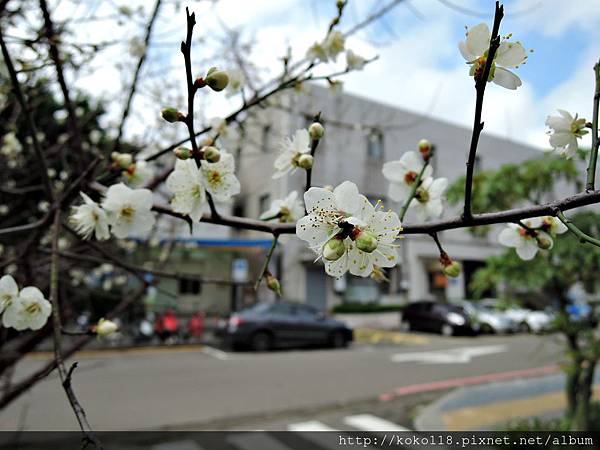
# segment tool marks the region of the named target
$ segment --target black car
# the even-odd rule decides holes
[[[458,334],[470,334],[478,332],[478,325],[472,321],[468,313],[461,306],[430,301],[421,301],[409,304],[403,309],[402,316],[402,323],[404,328],[408,330],[421,330],[438,332],[446,336]]]
[[[266,351],[276,347],[289,346],[323,345],[340,348],[348,345],[353,339],[353,331],[342,322],[329,318],[323,313],[308,305],[290,302],[281,301],[274,303],[260,303],[232,315],[227,322],[222,324],[217,331],[218,335],[234,348],[249,348],[256,351]]]

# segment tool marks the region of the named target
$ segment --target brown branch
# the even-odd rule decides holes
[[[310,155],[314,158],[315,153],[321,139],[312,139],[311,137]],[[306,179],[305,192],[309,190],[311,186],[312,172],[312,167],[306,170]],[[320,123],[321,117],[321,112],[318,112],[313,119],[313,123]],[[314,165],[314,159],[313,162]]]
[[[44,153],[41,148],[37,135],[37,129],[30,111],[29,106],[21,88],[10,54],[4,40],[2,28],[0,26],[0,44],[5,64],[9,74],[14,93],[25,117],[35,154],[38,161],[42,179],[46,194],[49,199],[53,199],[53,194],[52,187],[48,173],[48,164]]]
[[[472,216],[471,206],[473,175],[476,155],[479,138],[485,124],[481,120],[482,111],[485,89],[496,52],[500,44],[499,29],[504,12],[503,7],[496,1],[494,21],[490,44],[485,66],[483,71],[479,76],[475,75],[476,100],[473,129],[472,134],[467,164],[465,186],[465,192],[463,216],[467,219]]]
[[[139,77],[147,55],[147,50],[149,47],[153,27],[158,16],[158,15],[162,0],[156,0],[156,2],[150,19],[147,23],[144,40],[144,51],[137,63],[133,78],[119,124],[117,135],[113,147],[113,151],[117,151],[120,145],[123,133],[124,126],[130,112],[132,101],[136,93]]]
[[[94,434],[87,420],[85,411],[79,402],[73,390],[71,383],[71,379],[73,368],[67,372],[64,362],[62,350],[62,329],[60,313],[60,304],[58,298],[59,268],[59,259],[58,240],[60,232],[61,222],[61,216],[60,211],[58,208],[54,214],[54,218],[52,230],[52,249],[50,279],[50,300],[52,304],[53,335],[54,345],[54,356],[64,390],[78,422],[81,430],[86,440],[95,444],[96,448],[103,448],[100,442]]]
[[[64,75],[63,64],[57,44],[58,40],[58,36],[55,32],[46,0],[39,0],[40,8],[42,12],[44,20],[44,33],[48,43],[50,57],[54,64],[59,84],[64,100],[64,104],[68,113],[68,124],[70,132],[74,142],[76,151],[82,153],[82,139],[75,109],[71,100],[69,90]]]

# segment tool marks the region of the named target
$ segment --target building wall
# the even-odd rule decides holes
[[[352,95],[332,93],[329,89],[311,85],[307,93],[300,95],[288,92],[280,96],[276,105],[260,112],[259,116],[249,121],[240,161],[240,178],[243,188],[244,213],[250,217],[259,217],[261,198],[281,198],[294,189],[300,193],[304,191],[305,175],[302,170],[278,180],[271,179],[279,141],[310,122],[310,117],[320,110],[326,132],[317,150],[312,178],[313,186],[336,185],[346,180],[355,182],[361,192],[371,199],[382,199],[385,205],[397,211],[401,206],[385,200],[388,183],[380,172],[384,162],[399,159],[404,152],[415,149],[420,139],[427,138],[437,146],[433,164],[435,177],[447,177],[451,183],[464,174],[471,134],[471,130]],[[415,300],[431,297],[427,267],[436,267],[439,254],[432,240],[425,236],[407,236],[401,243],[400,250],[403,262],[389,273],[391,283],[386,300]],[[282,250],[283,285],[289,299],[306,301],[307,266],[313,264],[315,256],[301,241],[292,237]],[[440,234],[444,247],[453,258],[459,260],[480,261],[503,250],[497,243],[497,228],[483,238],[475,237],[466,230],[452,230]],[[488,135],[484,132],[480,139],[477,168],[488,169],[499,168],[502,164],[522,161],[540,155],[534,148]],[[373,158],[367,154],[367,139],[374,130],[383,135],[383,155]],[[465,297],[465,280],[460,277],[449,282],[443,293],[448,298]],[[325,278],[326,304],[329,308],[342,300],[342,296],[336,294],[334,287],[341,285],[321,272]],[[445,207],[444,218],[459,214],[458,209]],[[410,210],[405,219],[405,224],[417,221]],[[263,132],[265,123],[270,126],[268,139]],[[467,102],[464,107],[473,108]]]

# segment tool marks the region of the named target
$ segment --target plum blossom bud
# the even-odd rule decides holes
[[[175,108],[170,107],[166,107],[168,108],[164,108],[161,112],[161,115],[163,119],[170,123],[174,123],[180,121],[184,121],[186,116]]]
[[[537,245],[540,249],[547,250],[551,248],[553,244],[551,240],[539,235],[536,237]]]
[[[372,233],[367,231],[362,230],[358,235],[355,240],[358,249],[364,252],[368,253],[372,253],[377,248],[378,244],[376,236]]]
[[[118,328],[117,324],[109,320],[101,318],[95,328],[95,331],[98,336],[103,337],[107,336],[115,332]]]
[[[329,261],[335,261],[342,257],[346,250],[343,240],[335,236],[328,240],[323,249],[323,258]]]
[[[432,146],[431,142],[425,139],[421,139],[418,144],[418,148],[424,160],[426,161],[430,158],[431,154]]]
[[[229,82],[229,77],[227,72],[218,70],[216,67],[212,67],[207,73],[206,77],[204,79],[205,83],[212,89],[217,92],[221,91],[226,88]]]
[[[207,146],[202,149],[202,150],[204,154],[204,159],[209,162],[211,163],[215,163],[219,161],[221,157],[221,155],[220,151],[216,148],[212,146]]]
[[[281,285],[278,279],[269,272],[267,272],[266,275],[266,281],[267,287],[278,295],[281,296],[282,292],[281,289]]]
[[[446,276],[454,278],[458,277],[461,271],[461,266],[457,261],[453,261],[448,265],[444,267],[443,268],[443,272]]]
[[[184,147],[179,147],[172,151],[178,159],[182,160],[186,160],[192,157],[192,150]]]
[[[318,140],[322,138],[324,134],[324,128],[321,123],[317,122],[313,122],[309,127],[308,129],[310,137],[314,140]]]
[[[114,164],[115,163],[119,168],[123,169],[126,169],[132,164],[133,160],[133,158],[131,154],[126,153],[112,152],[111,154],[111,158]]]
[[[306,170],[312,169],[314,161],[314,157],[309,154],[302,154],[298,159],[298,166]]]

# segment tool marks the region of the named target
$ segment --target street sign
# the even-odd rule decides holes
[[[232,261],[232,268],[231,277],[234,282],[246,282],[248,279],[249,265],[247,260],[242,258],[237,258]]]
[[[505,352],[507,349],[506,345],[492,345],[490,346],[478,346],[448,349],[426,352],[415,352],[394,354],[390,358],[392,362],[419,362],[425,364],[460,364],[469,363],[474,357],[487,355]]]

